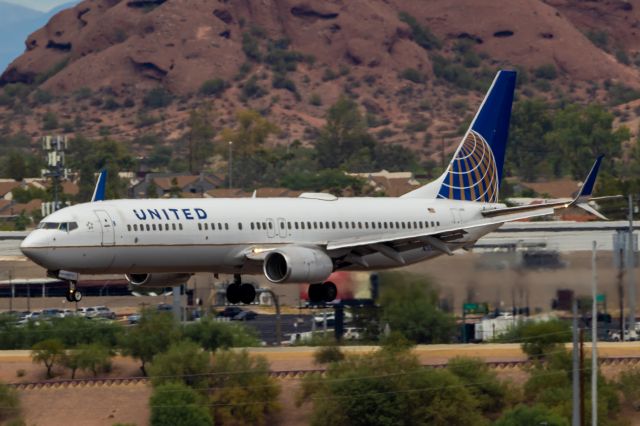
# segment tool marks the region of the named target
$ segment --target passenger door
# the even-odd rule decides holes
[[[267,221],[267,234],[268,238],[274,238],[276,235],[276,231],[275,227],[274,220],[270,218],[268,218]]]
[[[113,221],[108,213],[104,210],[95,210],[94,212],[98,218],[100,225],[102,233],[102,246],[113,246],[115,243],[115,232],[114,225]]]

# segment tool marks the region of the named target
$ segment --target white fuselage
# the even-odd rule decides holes
[[[325,250],[331,242],[366,240],[377,237],[392,239],[408,235],[448,231],[474,225],[462,235],[445,243],[452,249],[471,246],[482,236],[501,225],[493,223],[482,227],[482,209],[501,207],[497,204],[433,199],[405,198],[335,198],[320,195],[303,198],[180,199],[113,200],[82,204],[63,209],[43,219],[41,227],[30,234],[20,246],[26,255],[48,270],[96,274],[110,273],[203,272],[258,274],[262,271],[261,263],[247,258],[246,253],[253,248],[262,249],[286,245],[312,246]],[[399,266],[397,262],[377,252],[363,252],[366,266],[350,265],[348,269],[379,269]],[[402,253],[406,265],[443,254],[426,243],[422,246],[413,247]],[[357,248],[338,248],[331,257],[350,252]]]

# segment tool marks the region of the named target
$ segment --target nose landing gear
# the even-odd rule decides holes
[[[76,284],[78,284],[74,281],[68,281],[69,287],[67,291],[66,296],[67,301],[72,302],[80,302],[82,298],[82,294],[78,289],[77,291]]]
[[[248,283],[242,283],[240,275],[236,274],[234,277],[234,282],[228,285],[226,293],[227,301],[231,304],[236,304],[241,302],[245,304],[250,304],[254,301],[256,294],[255,288],[252,284]]]
[[[308,288],[308,293],[309,301],[313,304],[318,304],[331,302],[336,299],[337,295],[337,288],[335,284],[329,281],[322,283],[310,284]]]

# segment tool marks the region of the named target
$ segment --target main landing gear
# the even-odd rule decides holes
[[[252,284],[248,283],[242,283],[240,275],[236,274],[234,277],[234,282],[228,285],[227,289],[226,294],[227,301],[231,304],[237,304],[241,302],[245,304],[250,304],[254,301],[256,294],[255,288]]]
[[[331,302],[336,299],[337,295],[337,289],[335,284],[329,281],[324,283],[310,284],[308,288],[308,294],[309,300],[311,304],[318,304]]]
[[[78,284],[74,281],[68,281],[69,287],[67,291],[66,296],[67,301],[72,302],[80,302],[82,298],[82,294],[78,289],[77,291],[76,284]]]

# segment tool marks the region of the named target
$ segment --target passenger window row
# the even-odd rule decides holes
[[[140,231],[144,232],[145,231],[168,231],[172,230],[174,231],[179,230],[183,230],[183,226],[181,222],[177,224],[175,223],[168,224],[170,223],[160,224],[150,224],[134,224],[132,225],[128,224],[127,228],[130,233],[133,229],[134,232]]]
[[[377,221],[356,221],[296,221],[292,222],[290,221],[286,223],[286,228],[290,230],[334,229],[427,229],[430,227],[440,226],[440,221]],[[128,231],[170,231],[183,230],[183,223],[147,224],[141,224],[127,225]],[[229,230],[229,223],[198,223],[198,229],[202,231]],[[273,230],[274,226],[272,221],[266,221],[264,222],[250,222],[250,230]],[[285,229],[285,221],[279,223],[281,229]],[[242,222],[238,222],[238,229],[243,230]],[[77,229],[77,224],[73,223],[68,224],[76,226],[68,230]]]

